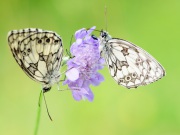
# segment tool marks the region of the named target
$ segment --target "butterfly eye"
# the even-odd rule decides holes
[[[104,38],[108,37],[107,36],[107,33],[106,32],[102,32],[101,36]]]
[[[52,88],[50,87],[44,87],[43,89],[43,93],[47,92]]]

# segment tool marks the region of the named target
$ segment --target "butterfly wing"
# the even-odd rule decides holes
[[[113,38],[106,42],[103,50],[105,59],[109,69],[111,75],[118,84],[124,86],[128,88],[135,88],[142,85],[146,85],[156,81],[160,79],[164,76],[165,76],[165,71],[163,67],[158,63],[158,61],[149,54],[146,51],[139,47],[127,41],[121,39]]]
[[[46,31],[39,29],[34,29],[30,28],[32,29],[25,29],[17,31],[13,31],[9,32],[8,37],[8,42],[11,49],[13,55],[15,59],[19,65],[28,76],[32,79],[43,84],[50,84],[56,82],[55,78],[60,76],[59,74],[59,70],[61,63],[63,52],[62,41],[60,37],[55,33],[50,31]]]

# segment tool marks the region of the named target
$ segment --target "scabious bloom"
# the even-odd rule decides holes
[[[70,49],[71,55],[72,53],[73,58],[67,61],[68,70],[66,73],[67,80],[65,80],[64,84],[68,84],[69,87],[72,91],[73,98],[78,101],[82,99],[88,99],[89,101],[93,101],[94,97],[94,96],[89,86],[92,85],[96,86],[100,84],[104,80],[103,76],[99,73],[97,71],[103,68],[104,60],[104,59],[100,57],[99,46],[99,40],[95,37],[91,35],[91,34],[95,28],[95,26],[87,30],[84,28],[77,31],[76,30],[75,36],[76,40],[72,45]]]

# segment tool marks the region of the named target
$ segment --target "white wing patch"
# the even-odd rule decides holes
[[[104,33],[108,35],[101,36],[104,34],[102,31],[100,39],[101,41],[101,46],[104,46],[102,50],[103,55],[109,68],[110,73],[111,75],[118,84],[124,86],[128,88],[135,88],[142,85],[146,85],[156,81],[165,76],[165,71],[161,65],[157,62],[155,58],[154,58],[144,50],[141,48],[127,41],[121,39],[113,38],[109,38],[110,36],[106,33]]]
[[[9,32],[8,35],[8,43],[11,49],[13,55],[15,59],[24,72],[32,79],[43,84],[44,93],[45,91],[50,89],[53,84],[59,82],[60,73],[59,72],[60,67],[63,53],[63,49],[61,37],[54,32],[50,31],[46,31],[41,29],[37,29],[29,28],[30,29],[14,30]]]

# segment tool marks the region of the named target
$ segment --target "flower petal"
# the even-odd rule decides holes
[[[84,96],[84,95],[88,94],[87,90],[83,89],[85,88],[72,87],[71,90],[72,88],[72,94],[74,99],[78,101],[82,99]]]
[[[105,60],[102,58],[100,58],[99,61],[98,69],[100,70],[104,68]]]
[[[87,29],[83,28],[81,29],[77,31],[76,30],[75,37],[76,39],[80,38],[84,38],[87,34],[86,30]]]
[[[87,35],[90,35],[96,28],[96,26],[91,27],[87,32]]]
[[[78,38],[76,41],[76,44],[79,45],[82,43],[82,39]]]
[[[72,89],[72,94],[74,99],[78,101],[82,100],[82,95],[76,91],[75,90],[73,91]]]
[[[94,97],[94,95],[90,88],[89,87],[87,92],[89,93],[84,96],[91,102],[93,101]]]
[[[103,81],[104,81],[104,78],[101,74],[97,73],[96,73],[92,79],[91,77],[91,81],[92,85],[97,86]]]
[[[67,78],[71,81],[74,81],[78,79],[79,77],[79,71],[75,68],[71,68],[73,69],[68,70],[66,73]]]

